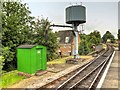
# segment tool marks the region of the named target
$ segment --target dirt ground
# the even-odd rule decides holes
[[[57,78],[63,75],[64,74],[65,74],[71,71],[76,69],[81,66],[87,63],[92,60],[93,60],[93,57],[89,56],[89,57],[84,56],[86,57],[82,56],[83,59],[84,57],[84,61],[79,61],[78,64],[65,64],[67,63],[59,64],[51,64],[47,66],[47,73],[44,74],[40,76],[33,76],[29,78],[23,80],[7,88],[36,88],[37,86],[41,86],[51,81],[52,80]]]

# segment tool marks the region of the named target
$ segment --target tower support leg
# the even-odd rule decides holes
[[[78,33],[77,26],[78,25],[74,24],[74,29],[73,29],[75,34],[74,43],[74,59],[75,59],[79,58],[78,51]]]

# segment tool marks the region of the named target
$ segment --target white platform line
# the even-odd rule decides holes
[[[114,51],[107,66],[99,82],[96,88],[96,90],[100,90],[100,88],[101,88],[107,74],[111,64],[115,54],[115,51]]]

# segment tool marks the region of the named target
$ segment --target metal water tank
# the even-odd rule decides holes
[[[66,23],[68,24],[72,24],[76,23],[81,24],[86,22],[86,8],[84,6],[80,5],[76,5],[74,6],[70,6],[66,8]]]

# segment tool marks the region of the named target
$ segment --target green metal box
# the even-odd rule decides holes
[[[38,70],[46,70],[46,47],[39,45],[22,45],[18,47],[17,50],[17,67],[18,71],[23,72],[30,74],[36,73]]]

